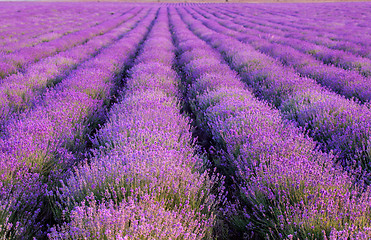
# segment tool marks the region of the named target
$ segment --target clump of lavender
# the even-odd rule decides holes
[[[114,105],[110,113],[109,122],[96,134],[95,143],[100,147],[89,162],[76,168],[71,175],[56,192],[55,199],[56,211],[65,222],[53,228],[48,236],[52,239],[98,238],[119,239],[145,238],[166,239],[172,238],[191,239],[199,239],[211,237],[214,220],[215,205],[222,199],[222,195],[214,195],[212,191],[216,189],[215,183],[221,180],[216,176],[209,177],[209,172],[201,172],[203,161],[195,152],[188,120],[180,114],[178,99],[178,76],[171,67],[175,57],[165,9],[160,9],[156,21],[135,62],[134,66],[130,71],[131,76],[127,81],[127,87],[120,102]],[[160,40],[164,44],[160,46],[156,45]],[[161,56],[155,55],[161,50]]]
[[[278,110],[273,109],[266,103],[258,101],[252,94],[236,82],[240,81],[231,70],[217,72],[212,68],[207,68],[209,62],[215,62],[214,54],[210,54],[211,59],[203,58],[204,64],[194,68],[186,68],[194,59],[183,65],[187,76],[193,76],[190,71],[195,71],[200,77],[195,79],[190,77],[189,95],[192,109],[199,127],[209,134],[219,155],[214,161],[222,170],[231,168],[237,169],[233,176],[237,198],[235,204],[225,207],[227,215],[234,226],[247,234],[252,234],[259,238],[283,239],[287,238],[304,239],[317,239],[338,234],[342,231],[351,231],[348,236],[368,236],[371,216],[369,189],[356,188],[351,177],[339,167],[334,164],[334,156],[323,153],[317,149],[315,142],[297,129],[294,124],[284,120]],[[173,24],[178,41],[187,43],[194,46],[201,40],[189,33],[185,39],[184,31],[189,31],[178,15],[172,14]],[[178,9],[186,23],[192,24],[191,29],[208,39],[213,39],[210,33],[186,14],[184,10]],[[227,45],[220,40],[216,40],[223,48],[228,49]],[[209,47],[210,52],[216,51]]]
[[[309,135],[319,142],[322,149],[328,152],[332,151],[339,156],[339,161],[345,169],[358,177],[356,181],[370,183],[370,159],[369,140],[371,132],[369,124],[371,117],[371,113],[366,105],[361,105],[353,100],[348,100],[341,96],[333,93],[322,87],[312,79],[302,78],[291,69],[283,66],[275,60],[256,51],[252,47],[237,40],[211,30],[201,23],[193,20],[195,18],[186,18],[192,29],[202,38],[206,40],[213,46],[218,49],[233,68],[238,71],[244,80],[253,90],[256,96],[267,100],[282,110],[283,114],[289,119],[295,120],[301,126],[307,129]],[[216,25],[208,21],[207,26]],[[234,44],[225,44],[229,42]]]
[[[7,236],[9,238],[25,238],[40,235],[45,227],[41,225],[45,218],[50,218],[52,213],[47,202],[52,188],[58,184],[58,180],[68,175],[68,169],[75,164],[78,156],[86,146],[86,137],[91,128],[101,121],[105,107],[116,88],[116,76],[125,65],[129,63],[137,48],[138,44],[145,35],[151,22],[154,17],[154,13],[148,13],[142,21],[143,25],[134,29],[94,58],[86,62],[74,71],[54,88],[44,94],[43,98],[38,101],[32,110],[24,113],[17,118],[10,119],[5,126],[3,135],[0,140],[0,165],[5,167],[1,169],[2,189],[6,194],[0,196],[0,201],[5,203],[9,200],[13,204],[5,206],[0,216],[8,230],[9,222],[13,227]]]
[[[97,54],[99,50],[117,40],[140,20],[146,12],[138,13],[138,9],[133,9],[114,21],[122,24],[112,29],[115,25],[111,25],[104,29],[104,35],[95,36],[84,44],[73,47],[56,55],[47,57],[28,67],[21,73],[11,75],[3,80],[4,81],[0,86],[0,112],[2,112],[0,119],[0,123],[4,123],[15,115],[25,110],[32,108],[36,101],[35,99],[44,92],[46,88],[51,87],[63,80],[75,67]]]

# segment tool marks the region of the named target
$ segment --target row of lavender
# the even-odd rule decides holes
[[[51,239],[207,239],[211,238],[326,239],[367,239],[371,237],[371,194],[367,186],[369,178],[370,111],[367,105],[343,97],[323,87],[327,83],[299,76],[292,67],[301,57],[295,58],[291,64],[282,65],[274,47],[283,45],[266,40],[259,42],[245,25],[250,24],[243,11],[229,7],[224,9],[211,5],[183,7],[173,6],[146,5],[121,9],[113,22],[107,21],[93,28],[101,33],[93,33],[77,46],[73,43],[62,52],[57,51],[36,63],[26,63],[22,71],[4,78],[2,84],[2,122],[0,142],[0,239],[27,239],[47,236]],[[330,67],[310,56],[311,63],[331,72]],[[123,86],[117,103],[113,104],[106,125],[106,113]],[[302,126],[312,138],[307,136],[298,125]],[[291,52],[286,61],[299,52]],[[328,154],[316,148],[318,143]],[[346,88],[332,89],[339,93]],[[74,35],[87,33],[84,29]]]
[[[227,208],[226,214],[234,227],[260,238],[284,239],[282,238],[316,239],[330,236],[336,239],[341,237],[366,238],[370,237],[370,192],[353,186],[353,178],[336,166],[334,157],[316,150],[316,143],[304,135],[291,123],[287,123],[282,117],[279,111],[273,110],[270,106],[255,99],[223,61],[222,56],[191,33],[180,19],[174,17],[176,23],[183,26],[182,33],[187,39],[184,49],[185,53],[180,55],[183,68],[189,82],[188,91],[189,101],[199,129],[210,136],[214,150],[219,153],[214,156],[215,163],[227,176],[232,174],[235,182],[235,196],[240,203]],[[231,65],[235,63],[248,64],[249,68],[254,66],[241,58],[251,56],[253,50],[245,46],[241,46],[222,35],[212,31],[190,16],[184,8],[177,9],[183,19],[196,34],[217,49],[227,55]],[[260,89],[265,90],[273,91],[270,87]],[[241,74],[244,80],[248,79],[245,74]],[[255,66],[260,63],[255,57]],[[264,72],[266,68],[261,71],[256,71],[257,74]],[[275,68],[278,72],[283,70]]]
[[[358,175],[364,176],[369,182],[370,162],[370,128],[371,112],[367,105],[361,105],[352,100],[348,100],[322,87],[311,79],[300,77],[290,68],[284,66],[275,60],[257,51],[252,47],[226,35],[239,36],[238,31],[233,31],[215,22],[194,13],[192,14],[206,25],[198,33],[207,35],[209,30],[213,33],[207,39],[212,45],[219,48],[234,69],[238,71],[247,83],[252,86],[258,96],[271,102],[282,111],[286,118],[294,120],[300,125],[308,130],[309,134],[317,141],[322,143],[322,148],[327,151],[334,150],[344,167]],[[369,90],[368,84],[363,84],[362,88]],[[216,30],[217,34],[209,28]]]
[[[202,161],[193,148],[188,120],[180,114],[178,89],[179,79],[172,67],[175,57],[167,16],[166,8],[161,8],[153,27],[138,56],[132,69],[120,102],[114,105],[110,113],[109,121],[95,136],[94,142],[100,147],[89,161],[77,168],[58,191],[56,202],[59,211],[64,213],[64,218],[67,222],[55,228],[48,236],[52,239],[201,239],[210,237],[212,223],[214,222],[213,209],[217,200],[211,192],[216,177],[209,178],[207,172],[199,173]]]
[[[104,18],[108,18],[108,16],[103,16],[103,14],[108,12],[102,10],[93,16],[89,17],[88,13],[81,14],[80,18],[77,17],[78,12],[74,12],[67,9],[63,9],[67,12],[65,14],[61,14],[61,12],[54,8],[51,14],[47,8],[35,8],[33,15],[26,11],[17,10],[20,12],[7,21],[2,21],[1,35],[0,39],[1,51],[3,53],[9,53],[27,46],[32,46],[40,43],[49,41],[62,36],[71,32],[77,31],[81,27],[89,22],[92,26]],[[36,17],[40,15],[44,15],[44,18]],[[9,13],[13,11],[9,9]],[[13,10],[16,13],[18,12]]]
[[[314,6],[310,4],[302,5],[298,5],[292,4],[291,6],[285,5],[281,7],[277,6],[273,9],[271,5],[256,6],[253,8],[245,6],[244,11],[235,7],[229,8],[231,11],[249,18],[252,23],[257,23],[260,30],[269,29],[265,27],[271,27],[291,32],[287,35],[299,37],[320,45],[324,45],[333,49],[344,50],[352,52],[357,55],[370,57],[370,47],[368,35],[370,34],[370,28],[369,24],[371,18],[368,13],[371,8],[370,3],[342,3],[344,4],[334,3],[336,4],[318,5]]]
[[[24,70],[24,72],[12,75],[4,79],[4,83],[0,84],[0,123],[3,124],[18,115],[25,110],[31,109],[37,102],[42,92],[60,82],[63,78],[69,74],[72,69],[77,67],[85,61],[98,54],[101,49],[120,38],[127,31],[134,26],[144,13],[143,9],[134,8],[126,13],[123,13],[119,20],[119,25],[114,28],[105,30],[102,34],[91,38],[86,43],[71,48],[65,51],[41,60],[36,63],[31,65]]]
[[[26,41],[30,39],[34,38],[41,34],[46,33],[53,31],[53,29],[58,30],[58,26],[59,27],[64,24],[73,24],[72,21],[76,15],[74,17],[73,15],[78,13],[78,11],[73,12],[69,12],[69,11],[65,14],[61,14],[60,10],[58,7],[50,9],[43,7],[38,6],[34,6],[32,12],[27,9],[27,7],[16,7],[8,5],[9,6],[4,5],[1,10],[3,10],[1,13],[3,17],[0,22],[1,26],[0,34],[0,44],[2,45],[9,44],[15,42]],[[73,23],[78,25],[82,23],[83,18],[79,18]],[[43,18],[38,17],[39,15],[43,15]],[[58,15],[61,21],[57,21],[58,19]]]
[[[70,48],[84,43],[94,36],[100,35],[122,23],[122,12],[115,15],[109,15],[109,17],[103,14],[98,17],[90,18],[86,16],[89,20],[84,22],[81,26],[67,27],[65,22],[60,31],[54,32],[53,36],[46,38],[47,39],[42,38],[40,42],[29,45],[30,44],[23,45],[24,41],[17,42],[15,48],[10,46],[10,48],[5,47],[5,52],[2,52],[0,56],[0,77],[3,78],[11,74],[23,71],[31,64],[38,61],[43,58],[53,55],[59,52],[64,51]],[[122,11],[127,11],[131,9],[131,7],[124,7]],[[0,82],[6,82],[5,78]]]
[[[267,27],[262,27],[264,31],[268,30],[278,38],[273,41],[290,46],[300,51],[311,55],[327,64],[333,64],[336,66],[346,69],[353,69],[359,72],[365,76],[370,76],[371,72],[371,62],[369,53],[371,47],[367,40],[367,34],[368,36],[367,30],[369,26],[364,27],[364,31],[362,35],[358,36],[358,40],[364,38],[363,42],[358,42],[358,45],[362,47],[361,54],[361,56],[356,56],[360,54],[354,54],[346,50],[338,49],[332,49],[326,46],[323,46],[323,42],[314,40],[309,37],[317,34],[320,36],[328,31],[318,29],[311,31],[306,31],[305,33],[301,33],[300,27],[289,29],[283,29],[287,23],[283,22],[283,23]],[[339,40],[337,42],[343,43],[351,42],[351,40]],[[260,20],[257,24],[265,24],[267,20]]]
[[[146,8],[138,17],[126,22],[127,26],[118,28],[118,32],[113,33],[119,36],[116,41],[100,51],[95,57],[81,64],[78,68],[71,72],[58,84],[44,94],[31,110],[8,122],[4,127],[0,142],[0,169],[1,177],[0,186],[1,192],[0,207],[0,233],[7,239],[29,238],[33,235],[42,235],[46,226],[41,225],[53,218],[48,193],[59,184],[59,180],[68,174],[69,170],[83,154],[88,143],[88,134],[96,128],[97,124],[103,120],[106,107],[121,82],[121,73],[130,62],[137,50],[139,43],[145,36],[154,17],[154,10]]]
[[[214,160],[223,173],[230,174],[231,169],[237,169],[235,194],[241,194],[241,203],[231,207],[227,205],[225,213],[234,224],[242,222],[242,229],[261,237],[286,238],[325,238],[329,235],[333,238],[368,238],[370,234],[369,230],[370,214],[369,203],[370,199],[369,192],[355,187],[351,178],[340,169],[334,166],[333,157],[322,153],[316,150],[315,143],[303,135],[292,125],[282,120],[280,113],[254,99],[243,87],[219,55],[206,45],[194,38],[172,9],[169,15],[173,18],[172,25],[180,59],[178,63],[186,77],[183,87],[196,119],[196,124],[206,135],[210,135],[213,147],[219,152]],[[152,222],[154,212],[142,211],[162,195],[163,188],[157,188],[158,177],[150,178],[150,183],[146,182],[148,175],[137,175],[124,181],[116,175],[112,178],[110,172],[120,169],[124,176],[130,175],[136,168],[138,152],[134,151],[134,164],[131,158],[123,160],[119,157],[129,152],[131,157],[132,149],[141,148],[137,143],[133,147],[130,143],[136,135],[131,132],[122,131],[130,137],[129,145],[120,133],[118,138],[117,131],[121,133],[123,117],[132,116],[124,104],[124,115],[113,114],[115,120],[108,130],[97,137],[97,144],[106,146],[103,150],[99,151],[93,161],[98,163],[77,170],[71,181],[60,190],[62,204],[80,204],[73,211],[68,223],[53,229],[52,237],[59,238],[94,237],[131,238],[145,237],[167,238],[173,234],[177,237],[189,238],[199,238],[205,235],[205,228],[198,228],[200,235],[189,235],[188,228],[184,231],[184,217],[176,225],[171,221],[174,232],[168,229],[168,222]],[[104,160],[108,149],[108,161],[129,163],[129,170],[109,164]],[[94,177],[107,175],[109,183],[115,177],[115,184],[100,184]],[[107,228],[110,222],[120,216],[124,216],[114,227]],[[157,213],[162,211],[162,207],[167,206],[166,202],[153,206]],[[129,83],[127,98],[132,97],[130,90],[137,94]],[[140,89],[143,83],[146,90],[147,85],[140,81],[135,87]],[[202,27],[201,32],[206,35],[211,33]],[[121,153],[123,143],[130,146]],[[105,138],[111,131],[115,133],[113,137]],[[134,67],[132,75],[138,77],[136,71]],[[159,86],[146,79],[152,86]],[[222,36],[212,35],[209,39]],[[154,159],[162,159],[157,154]],[[310,88],[317,85],[307,84]],[[132,218],[126,216],[129,211]],[[151,154],[150,161],[155,161]],[[128,188],[133,190],[126,194]],[[136,180],[142,183],[137,186]],[[217,76],[223,72],[223,77]],[[267,136],[267,131],[273,135]],[[144,125],[150,124],[145,120]],[[144,131],[145,137],[149,133]],[[219,83],[223,86],[220,90]],[[210,227],[211,221],[206,229]]]
[[[361,52],[366,55],[366,57],[358,56],[350,52],[336,49],[332,49],[322,45],[317,41],[311,40],[310,36],[322,33],[326,31],[317,29],[312,31],[307,30],[306,33],[300,33],[303,29],[291,27],[291,29],[285,26],[289,23],[273,24],[268,21],[271,19],[260,19],[256,17],[248,16],[247,17],[240,13],[232,13],[227,10],[222,10],[220,16],[224,12],[233,19],[234,22],[241,24],[256,32],[260,32],[261,36],[262,37],[272,42],[292,47],[297,50],[311,55],[327,64],[331,64],[343,68],[357,71],[368,78],[371,73],[371,59],[367,58],[367,54],[370,52],[369,45],[365,39],[364,47]],[[347,42],[346,40],[340,41],[341,42]],[[369,34],[365,33],[363,34],[366,36]]]
[[[2,52],[10,52],[26,46],[31,46],[43,42],[51,40],[69,33],[75,31],[75,28],[80,26],[89,22],[93,25],[100,22],[103,18],[107,19],[119,12],[116,5],[105,4],[104,7],[93,4],[83,6],[79,3],[74,4],[56,3],[39,3],[35,4],[25,3],[21,5],[12,3],[2,3],[0,26],[0,48]],[[121,6],[125,8],[130,6]]]
[[[369,101],[371,98],[371,78],[362,76],[361,74],[355,71],[347,70],[323,63],[312,56],[301,52],[292,47],[287,44],[289,42],[294,42],[287,39],[278,41],[277,39],[271,37],[271,32],[266,33],[256,30],[256,28],[250,29],[240,25],[242,22],[236,21],[234,17],[224,16],[224,19],[219,19],[209,13],[201,11],[201,14],[206,17],[214,19],[207,25],[214,29],[227,34],[236,38],[243,42],[251,44],[254,48],[279,60],[284,64],[292,67],[303,76],[307,76],[316,80],[323,85],[328,87],[337,92],[349,98],[354,97],[362,101]],[[299,43],[295,39],[294,41],[297,46],[302,46],[306,43]],[[221,26],[216,25],[212,22],[216,20]]]

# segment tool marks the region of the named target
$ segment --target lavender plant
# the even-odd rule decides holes
[[[303,76],[312,78],[316,80],[321,84],[349,98],[355,97],[364,102],[371,100],[370,90],[369,86],[370,82],[368,78],[364,77],[356,72],[344,70],[333,66],[326,65],[316,60],[312,57],[310,55],[304,54],[286,45],[277,44],[261,38],[262,33],[256,30],[254,31],[245,29],[240,25],[232,23],[233,18],[223,21],[218,21],[215,17],[209,16],[210,20],[205,21],[205,24],[209,27],[221,33],[226,34],[251,45],[256,49],[279,60],[284,64],[292,67]],[[270,34],[265,34],[266,38],[274,41],[276,40],[270,39]],[[215,25],[214,19],[222,25],[223,26]]]
[[[366,2],[355,3],[259,4],[218,4],[70,3],[2,2],[0,11],[0,239],[305,239],[371,239],[370,182],[371,178],[370,151],[370,66],[371,4]]]
[[[211,68],[204,70],[210,61],[214,63],[215,50],[209,47],[210,60],[202,56],[204,64],[192,64],[193,60],[185,63],[183,68],[190,82],[189,93],[192,109],[196,117],[197,123],[201,129],[210,134],[216,150],[222,152],[215,162],[223,169],[236,169],[235,174],[231,170],[235,180],[235,194],[237,198],[239,216],[231,217],[234,226],[259,238],[285,239],[289,238],[302,239],[318,239],[330,236],[340,235],[342,231],[354,236],[369,236],[369,228],[370,210],[367,206],[370,199],[369,191],[357,188],[352,183],[353,179],[345,172],[334,164],[334,157],[318,150],[314,141],[303,134],[291,123],[284,120],[278,110],[274,110],[266,103],[258,101],[243,85],[231,70],[227,72],[224,68],[219,72]],[[183,42],[194,47],[199,44],[200,40],[190,32],[179,16],[172,13],[172,23],[179,42]],[[183,9],[177,8],[185,22],[191,25],[191,29],[197,32],[202,29],[202,33],[211,38],[215,37],[189,18]],[[204,73],[195,78],[190,72],[199,70]],[[226,213],[233,212],[234,205],[226,207]],[[188,68],[189,63],[196,68]],[[226,64],[220,61],[220,65]]]
[[[265,23],[265,21],[257,21],[256,23],[263,26],[259,28],[252,25],[253,29],[257,29],[261,31],[265,32],[269,34],[268,39],[281,44],[290,46],[302,52],[312,55],[326,64],[332,64],[339,67],[346,69],[351,69],[355,70],[359,72],[364,76],[369,77],[370,75],[371,64],[370,59],[358,56],[356,56],[349,52],[345,52],[341,50],[331,49],[325,46],[313,43],[312,43],[306,38],[303,39],[302,35],[297,28],[289,29],[286,27],[285,31],[282,30],[283,26],[282,25],[276,26],[270,26]],[[308,32],[308,34],[313,34],[316,32]],[[272,33],[275,35],[273,40]],[[242,23],[244,22],[242,19]]]
[[[136,60],[134,66],[130,71],[130,77],[127,81],[127,86],[120,102],[114,105],[110,113],[110,120],[95,136],[95,143],[101,147],[90,161],[77,168],[58,191],[56,203],[66,222],[59,226],[52,228],[49,237],[53,239],[74,239],[79,238],[94,239],[98,238],[117,239],[146,239],[150,238],[161,239],[202,239],[210,236],[214,220],[214,206],[221,198],[211,193],[216,176],[210,178],[208,174],[200,172],[203,160],[195,153],[188,120],[181,115],[177,98],[178,92],[178,75],[171,69],[175,57],[167,20],[166,8],[161,8],[155,23]]]
[[[61,80],[66,77],[71,70],[90,58],[99,53],[99,50],[122,37],[125,33],[135,26],[140,19],[144,16],[145,12],[140,14],[136,11],[123,15],[123,19],[127,20],[124,24],[102,35],[97,36],[91,39],[85,44],[81,45],[60,53],[52,57],[45,58],[37,63],[32,65],[23,73],[12,75],[4,79],[4,83],[0,85],[1,92],[0,93],[0,112],[2,112],[0,123],[4,123],[16,113],[20,113],[26,109],[31,108],[33,104],[37,101],[37,97],[48,87],[50,87],[56,84]]]
[[[86,146],[86,138],[91,128],[97,125],[104,115],[104,109],[110,98],[117,88],[119,73],[130,62],[154,17],[154,13],[152,12],[146,16],[141,25],[136,27],[122,38],[107,48],[94,58],[86,62],[74,71],[58,85],[43,96],[42,101],[38,103],[32,111],[26,113],[20,117],[8,122],[0,143],[1,155],[1,165],[6,167],[1,169],[3,190],[8,194],[1,196],[1,206],[11,200],[14,204],[7,206],[0,215],[7,230],[12,223],[11,231],[5,235],[16,238],[28,237],[38,231],[43,230],[38,226],[50,212],[45,198],[50,189],[58,183],[59,179],[63,177],[68,169],[73,165]],[[23,231],[17,231],[14,227],[21,225]],[[46,212],[41,215],[37,215],[41,208]],[[32,191],[36,188],[40,191]]]
[[[8,54],[4,55],[0,55],[1,63],[2,67],[0,69],[5,71],[1,73],[0,77],[4,77],[17,72],[17,70],[23,68],[24,66],[33,62],[36,62],[43,58],[68,49],[74,46],[84,43],[93,37],[99,35],[101,35],[111,29],[118,26],[124,21],[121,16],[117,16],[112,19],[112,21],[104,19],[89,28],[84,27],[79,31],[68,34],[56,39],[49,42],[44,42],[35,46],[23,48],[15,52]]]
[[[358,176],[359,180],[369,182],[370,163],[369,146],[370,129],[368,124],[371,113],[367,106],[362,106],[352,100],[348,100],[323,88],[311,79],[306,78],[302,78],[291,69],[283,66],[273,59],[254,50],[251,46],[242,43],[235,39],[216,32],[206,27],[201,23],[194,21],[194,18],[187,18],[187,22],[190,24],[192,29],[202,38],[206,40],[221,52],[232,67],[238,71],[246,83],[254,89],[255,94],[259,97],[267,100],[279,108],[287,118],[295,121],[307,129],[309,134],[317,141],[321,143],[322,149],[329,151],[333,150],[339,156],[339,160],[346,169]]]

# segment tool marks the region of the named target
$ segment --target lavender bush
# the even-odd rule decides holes
[[[350,3],[234,4],[91,3],[3,2],[0,11],[0,239],[371,239],[371,233],[371,163],[371,104],[370,76],[371,62],[371,4],[366,2]]]
[[[209,47],[210,58],[202,57],[202,62],[195,60],[197,56],[184,65],[184,70],[190,81],[189,92],[192,109],[199,127],[210,134],[215,148],[221,152],[220,156],[216,158],[216,162],[225,173],[231,168],[236,170],[234,174],[235,184],[235,194],[241,196],[236,201],[240,202],[239,216],[232,217],[234,225],[258,238],[288,239],[286,238],[311,239],[324,238],[337,235],[342,231],[353,236],[369,237],[369,227],[370,211],[369,206],[370,196],[368,191],[353,186],[353,179],[345,172],[334,164],[333,156],[325,154],[317,150],[315,142],[304,135],[293,124],[282,119],[280,112],[254,98],[250,92],[246,90],[232,71],[227,71],[221,66],[226,65],[219,59],[214,57],[213,49]],[[174,22],[174,29],[179,29],[179,41],[191,45],[195,48],[201,40],[191,34],[178,15]],[[192,24],[191,29],[203,36],[223,42],[224,39],[217,38],[194,21],[190,21],[183,9],[178,9],[185,22]],[[214,69],[208,64],[219,61],[220,71]],[[234,205],[226,207],[226,215],[233,209]],[[196,77],[190,72],[197,72]],[[193,60],[199,64],[192,64]],[[192,68],[188,67],[191,63]]]
[[[196,155],[192,145],[192,137],[189,130],[188,120],[180,114],[177,98],[178,76],[171,68],[175,56],[168,25],[166,9],[162,8],[158,14],[156,21],[135,62],[135,66],[130,71],[130,76],[121,102],[114,105],[111,111],[109,121],[95,136],[95,143],[101,147],[89,162],[77,168],[58,191],[56,203],[67,222],[51,229],[50,239],[73,239],[80,238],[91,239],[102,238],[115,239],[142,238],[167,239],[171,238],[190,239],[201,239],[210,235],[214,219],[213,214],[215,204],[219,199],[211,193],[213,182],[218,179],[214,176],[210,179],[207,173],[198,173],[202,166],[202,159]]]
[[[346,99],[323,88],[311,79],[301,77],[290,68],[285,67],[273,59],[255,50],[251,46],[242,43],[235,39],[214,31],[192,18],[187,18],[187,22],[191,24],[191,28],[202,38],[206,40],[220,51],[233,68],[239,72],[247,84],[251,86],[257,96],[267,100],[282,110],[283,114],[288,118],[294,120],[301,126],[306,128],[311,136],[320,143],[322,148],[327,151],[334,150],[343,166],[352,173],[358,175],[360,181],[370,182],[370,166],[369,143],[370,133],[369,120],[371,113],[367,105],[359,105],[356,101]],[[189,17],[184,14],[184,18]]]
[[[2,195],[1,202],[5,204],[10,199],[14,204],[5,206],[4,211],[0,214],[7,230],[12,223],[11,231],[18,233],[13,238],[18,238],[30,232],[43,230],[36,224],[44,217],[36,214],[41,207],[48,211],[45,196],[50,190],[74,163],[86,145],[87,133],[102,119],[105,106],[109,101],[110,97],[117,87],[120,72],[131,60],[137,49],[139,42],[143,39],[147,29],[154,17],[154,12],[146,16],[141,25],[134,28],[118,41],[103,50],[94,58],[86,62],[74,71],[58,85],[46,93],[33,109],[18,118],[11,119],[6,125],[0,144],[1,154],[1,165],[5,166],[1,171],[3,189],[6,194]],[[22,231],[17,232],[13,227],[23,224]]]
[[[90,40],[85,44],[60,53],[52,57],[46,58],[31,66],[25,72],[10,76],[4,79],[4,83],[0,87],[1,91],[0,96],[1,101],[0,110],[2,113],[0,122],[4,122],[11,117],[14,113],[18,113],[28,108],[31,108],[40,93],[42,93],[45,88],[56,84],[67,75],[73,68],[87,60],[91,57],[99,53],[100,49],[121,38],[124,33],[130,30],[145,13],[139,14],[136,12],[130,13],[128,15],[124,15],[124,19],[129,20],[124,24],[106,33],[107,34],[100,35]]]

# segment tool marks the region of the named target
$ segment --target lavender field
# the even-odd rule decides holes
[[[1,2],[0,11],[0,239],[164,239],[371,239],[371,3],[236,4],[72,3]]]

